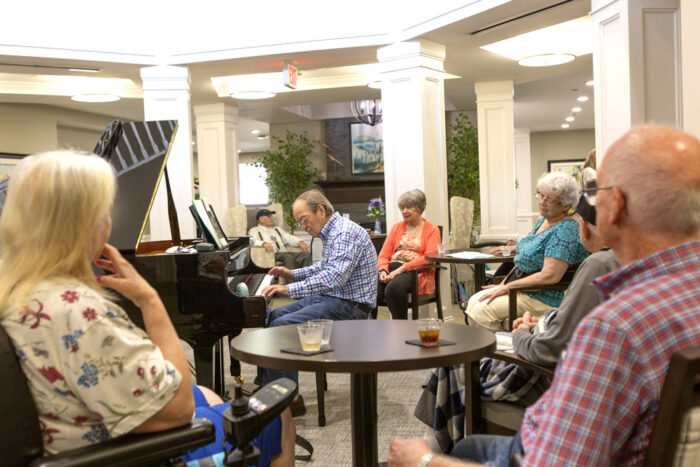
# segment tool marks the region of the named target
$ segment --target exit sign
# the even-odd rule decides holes
[[[292,89],[297,89],[297,79],[298,73],[296,68],[290,64],[286,63],[283,66],[283,84],[288,87]]]

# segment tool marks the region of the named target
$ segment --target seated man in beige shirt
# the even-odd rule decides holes
[[[254,238],[254,247],[263,247],[267,251],[274,252],[276,261],[282,262],[284,266],[290,269],[294,269],[304,267],[311,265],[311,258],[310,249],[308,245],[297,237],[276,226],[273,217],[276,212],[265,209],[260,209],[256,215],[258,225],[250,229],[248,234]],[[301,248],[301,251],[288,251],[288,246]]]

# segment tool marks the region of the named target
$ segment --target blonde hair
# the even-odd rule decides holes
[[[4,314],[10,307],[23,305],[27,295],[43,280],[68,277],[77,279],[99,292],[104,294],[91,269],[88,252],[99,223],[108,212],[114,199],[116,189],[114,171],[108,162],[93,154],[70,151],[57,151],[28,156],[18,164],[9,182],[7,196],[0,222],[0,249],[2,256],[0,263],[0,315]]]

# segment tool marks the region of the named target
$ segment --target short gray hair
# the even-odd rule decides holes
[[[306,202],[309,207],[314,214],[318,211],[318,206],[321,205],[325,208],[326,218],[330,218],[334,212],[334,209],[331,203],[325,196],[322,192],[316,189],[312,189],[305,192],[298,196],[295,202],[300,201]]]
[[[419,189],[414,189],[406,192],[401,195],[398,200],[398,205],[401,210],[405,207],[413,207],[417,209],[422,215],[427,205],[425,193]]]
[[[580,190],[577,181],[571,176],[563,172],[551,172],[541,175],[537,182],[537,191],[545,191],[551,195],[559,197],[562,205],[572,207],[576,205],[580,195]]]
[[[700,231],[700,186],[697,175],[692,173],[684,174],[676,168],[669,167],[669,159],[681,159],[675,156],[682,144],[687,159],[700,157],[700,141],[685,133],[676,130],[655,126],[642,126],[631,130],[610,148],[603,162],[605,169],[605,184],[609,186],[618,186],[625,197],[626,208],[632,223],[641,229],[659,234],[667,233],[685,236],[693,235]]]

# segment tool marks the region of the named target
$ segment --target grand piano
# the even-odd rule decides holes
[[[131,122],[114,121],[108,126],[93,152],[109,160],[116,170],[118,189],[112,213],[113,229],[109,240],[153,287],[159,293],[180,338],[193,346],[197,383],[211,388],[220,395],[224,394],[222,353],[212,351],[222,337],[238,335],[243,328],[264,326],[266,314],[266,299],[262,296],[240,296],[230,290],[241,278],[259,282],[269,269],[257,267],[249,257],[250,237],[231,237],[224,249],[186,254],[164,254],[166,248],[190,244],[197,241],[181,241],[177,217],[172,200],[166,166],[167,159],[177,127],[176,120],[163,121]],[[149,211],[159,184],[164,179],[167,187],[172,241],[141,242]],[[141,312],[128,300],[120,296],[119,303],[137,325],[143,327]],[[239,279],[230,283],[230,275]]]

